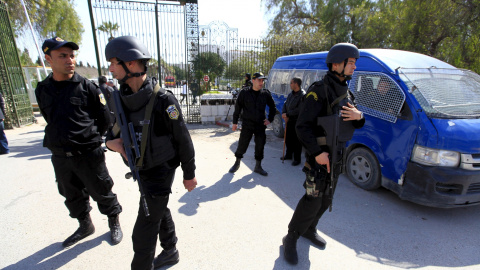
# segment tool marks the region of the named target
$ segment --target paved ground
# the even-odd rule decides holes
[[[236,148],[239,132],[233,133],[225,127],[210,125],[189,125],[196,150],[198,188],[189,193],[184,190],[181,179],[182,174],[178,169],[169,204],[176,224],[179,241],[180,262],[170,269],[292,269],[283,259],[281,239],[286,233],[288,223],[298,200],[303,193],[301,168],[281,163],[282,141],[268,130],[264,167],[270,174],[267,178],[251,172],[254,165],[253,141],[239,170],[235,175],[227,172],[234,161],[233,152]],[[56,187],[49,151],[42,147],[44,120],[40,119],[39,124],[6,131],[12,153],[0,156],[1,183],[0,210],[0,269],[129,269],[132,256],[131,234],[138,207],[138,185],[122,177],[127,170],[117,153],[107,152],[107,164],[115,183],[114,189],[124,209],[120,219],[125,236],[123,241],[114,247],[109,244],[109,231],[106,217],[100,214],[95,203],[92,218],[96,227],[96,233],[68,249],[62,249],[61,244],[78,226],[77,221],[70,218]],[[480,269],[480,207],[453,209],[437,209],[420,206],[401,200],[384,188],[370,193],[357,188],[342,176],[339,183],[332,212],[326,214],[317,227],[328,242],[326,250],[318,250],[302,238],[298,243],[300,261],[297,269]]]

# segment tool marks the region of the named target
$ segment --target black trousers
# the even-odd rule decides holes
[[[147,193],[145,197],[149,208],[150,216],[146,218],[141,201],[137,217],[132,236],[134,255],[131,265],[131,269],[140,270],[148,270],[153,269],[153,262],[155,255],[157,241],[157,237],[160,241],[161,248],[168,250],[176,246],[177,240],[174,223],[170,211],[168,207],[169,195],[162,194],[158,195]],[[155,180],[159,182],[168,181],[172,184],[175,173],[175,169],[160,178]],[[147,181],[149,190],[152,190],[153,182]]]
[[[288,226],[289,232],[293,232],[300,236],[304,234],[308,230],[315,230],[320,218],[329,207],[332,202],[329,196],[325,196],[325,191],[327,187],[326,183],[323,179],[321,187],[320,186],[319,190],[322,196],[316,197],[309,196],[306,194],[302,197],[298,203],[291,220]],[[327,174],[327,180],[330,176],[330,174]]]
[[[243,156],[247,150],[250,142],[253,135],[256,137],[254,138],[255,144],[255,160],[262,160],[264,156],[264,148],[266,141],[266,136],[265,129],[266,131],[266,126],[262,124],[253,125],[249,125],[243,124],[238,145],[235,155],[238,158],[243,158]]]
[[[89,196],[97,202],[99,210],[104,215],[112,216],[122,212],[122,208],[117,199],[117,195],[112,192],[112,188],[114,184],[106,168],[104,151],[100,146],[92,151],[81,155],[69,157],[61,155],[52,155],[51,159],[54,169],[59,192],[66,199],[65,204],[69,211],[72,218],[77,218],[82,217],[91,211]]]
[[[294,161],[301,161],[302,145],[297,136],[295,127],[297,122],[296,119],[293,119],[291,117],[287,123],[286,136],[286,142],[285,142],[287,150],[286,149],[286,154],[285,156],[289,158],[293,156]]]

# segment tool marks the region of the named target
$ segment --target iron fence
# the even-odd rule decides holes
[[[302,44],[277,41],[272,39],[247,39],[238,37],[238,29],[229,27],[226,23],[216,21],[204,26],[198,26],[198,6],[196,0],[182,1],[123,1],[89,0],[89,5],[99,70],[99,74],[108,75],[108,63],[104,56],[104,49],[109,40],[115,37],[127,35],[135,36],[145,43],[153,57],[148,66],[148,75],[157,77],[164,87],[172,91],[181,103],[181,108],[189,123],[197,123],[201,122],[199,97],[203,94],[212,91],[225,91],[235,88],[240,88],[244,82],[245,73],[263,72],[266,76],[277,57],[297,53],[304,53]],[[188,90],[182,90],[185,83]]]
[[[159,2],[145,1],[117,1],[89,0],[89,5],[91,16],[92,27],[97,56],[97,65],[99,69],[99,74],[108,75],[108,63],[104,56],[104,49],[109,40],[119,36],[134,36],[141,40],[147,47],[153,58],[148,63],[147,75],[157,77],[164,88],[169,88],[180,101],[182,92],[181,81],[188,81],[188,85],[194,84],[190,75],[195,72],[191,63],[198,53],[198,9],[196,1],[179,2],[173,1],[168,2],[164,1]],[[196,99],[191,90],[187,92],[187,101],[180,106],[188,123],[200,123],[200,112],[199,103],[195,103]]]
[[[30,102],[20,61],[13,31],[11,26],[6,3],[0,0],[0,90],[5,100],[6,109],[5,128],[9,129],[33,123],[34,119],[32,107]]]

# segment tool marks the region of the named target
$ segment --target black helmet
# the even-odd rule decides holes
[[[108,62],[113,58],[117,58],[119,62],[125,70],[126,74],[123,79],[118,80],[122,83],[125,83],[129,78],[142,76],[146,74],[147,68],[146,64],[151,57],[146,46],[137,38],[132,36],[123,36],[115,38],[108,43],[105,48],[105,55]],[[125,62],[135,61],[133,60],[142,60],[145,67],[145,71],[143,72],[131,73],[125,64]]]
[[[106,45],[105,50],[105,54],[107,61],[114,57],[119,59],[120,61],[127,62],[135,60],[148,60],[152,58],[147,48],[140,40],[135,37],[131,36],[122,36],[113,39]]]
[[[349,58],[353,58],[358,59],[359,57],[359,53],[358,48],[354,45],[350,43],[339,43],[335,45],[329,50],[326,60],[327,65],[328,64],[335,63],[341,63],[345,61],[345,60]]]

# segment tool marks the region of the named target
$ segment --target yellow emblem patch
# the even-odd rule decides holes
[[[314,96],[312,97],[316,100],[314,101],[318,101],[318,97],[316,93],[312,91],[313,92],[308,93],[305,98],[307,99],[309,96]]]
[[[179,116],[179,112],[174,104],[172,105],[170,105],[166,110],[166,111],[168,114],[170,119],[177,120]]]
[[[103,94],[104,93],[100,94],[99,95],[100,103],[102,103],[105,107],[106,103],[106,100]]]

